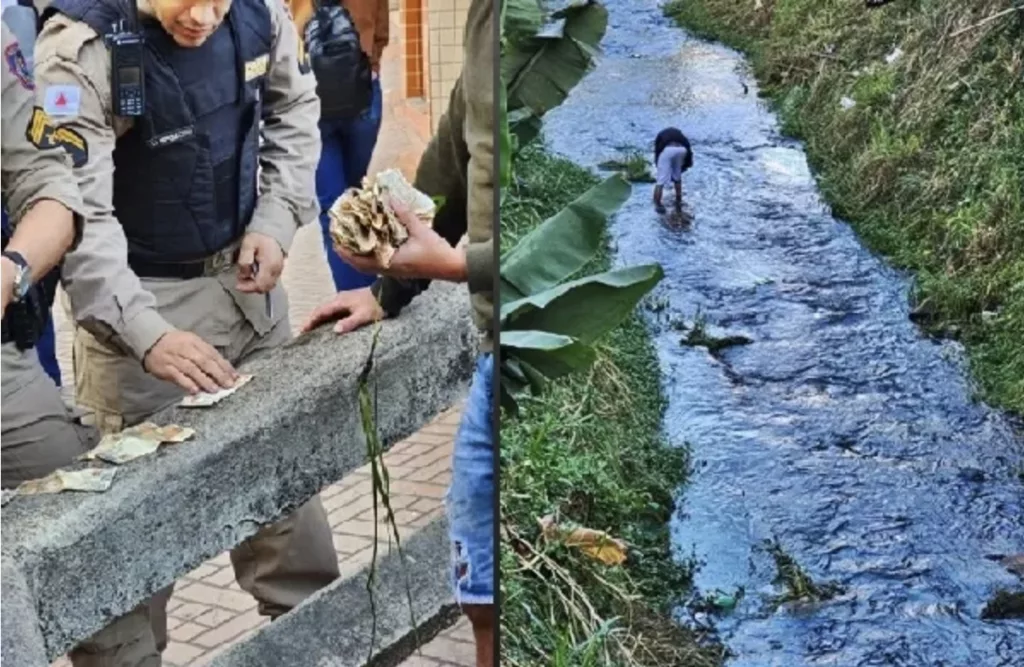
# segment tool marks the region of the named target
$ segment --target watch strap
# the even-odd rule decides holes
[[[21,300],[26,295],[30,287],[30,268],[24,257],[19,253],[15,251],[5,251],[2,252],[2,256],[13,262],[20,270],[15,282],[15,300]]]

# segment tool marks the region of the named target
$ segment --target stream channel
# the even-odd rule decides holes
[[[549,149],[591,169],[634,145],[650,156],[655,134],[668,124],[681,128],[693,142],[694,167],[684,175],[684,206],[692,218],[688,225],[669,224],[652,210],[651,185],[637,183],[612,228],[617,265],[660,262],[666,274],[653,297],[668,306],[651,318],[667,396],[666,433],[672,442],[690,444],[694,467],[671,530],[679,558],[698,558],[695,587],[700,592],[745,590],[733,612],[711,617],[720,638],[733,653],[731,667],[798,667],[803,665],[931,667],[1024,667],[1024,620],[982,620],[984,606],[999,589],[1020,590],[1023,583],[997,558],[1024,552],[1024,440],[1007,417],[975,401],[958,345],[928,339],[909,319],[909,279],[866,250],[848,225],[832,216],[817,189],[800,143],[782,136],[776,118],[763,101],[740,53],[692,37],[665,18],[656,0],[603,0],[611,15],[597,67],[544,122]],[[773,540],[818,584],[840,586],[839,594],[818,603],[771,603],[785,588],[772,582],[778,570],[765,540]],[[683,334],[672,322],[692,324],[700,312],[714,335],[744,336],[752,342],[710,354],[707,348],[680,345]],[[680,608],[681,622],[692,622],[693,612]],[[671,211],[671,187],[664,194]]]

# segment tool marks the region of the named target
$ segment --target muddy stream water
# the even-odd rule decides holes
[[[997,589],[1019,590],[1023,583],[996,558],[1024,551],[1024,442],[1008,418],[975,401],[958,347],[926,338],[908,318],[909,280],[866,250],[846,223],[833,218],[818,192],[800,143],[784,138],[738,53],[691,37],[664,18],[656,0],[605,0],[611,16],[598,66],[545,121],[546,142],[554,152],[591,167],[620,155],[622,146],[637,146],[650,156],[654,135],[667,124],[679,127],[691,138],[696,162],[684,178],[685,210],[693,217],[689,225],[672,225],[652,210],[652,185],[638,184],[612,227],[618,264],[661,262],[666,274],[655,296],[668,306],[651,318],[669,404],[664,428],[673,442],[691,445],[695,469],[682,495],[672,534],[681,559],[695,556],[701,563],[694,580],[699,592],[746,590],[734,612],[710,618],[732,653],[729,665],[754,667],[814,665],[1024,667],[1024,621],[983,621],[981,612]],[[815,603],[771,604],[785,587],[773,584],[778,566],[763,544],[774,539],[815,583],[841,586],[835,598]],[[699,311],[713,334],[743,336],[752,342],[710,354],[707,348],[680,345],[683,335],[672,322],[693,323]]]

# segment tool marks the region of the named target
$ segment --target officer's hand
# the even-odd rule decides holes
[[[278,242],[270,236],[256,232],[249,232],[243,237],[237,262],[239,279],[237,286],[238,290],[245,293],[266,293],[271,291],[275,286],[284,268],[284,254]],[[254,261],[258,266],[258,271],[254,274],[253,269]]]
[[[398,249],[393,256],[389,267],[385,268],[379,264],[375,256],[368,257],[355,255],[343,248],[336,246],[335,250],[346,262],[363,273],[382,274],[398,278],[435,279],[457,282],[465,282],[467,278],[466,256],[463,250],[452,246],[442,237],[430,227],[423,223],[417,216],[406,209],[396,205],[393,209],[409,232],[409,237]]]
[[[305,333],[327,322],[338,320],[334,327],[334,331],[339,334],[349,332],[384,318],[384,313],[370,289],[370,287],[338,292],[330,301],[317,307],[302,326],[301,332]]]
[[[202,391],[212,393],[225,388],[233,387],[238,377],[237,373],[228,361],[222,357],[217,350],[195,334],[187,331],[173,331],[163,335],[144,357],[143,364],[146,371],[158,378],[174,383],[192,395]]]

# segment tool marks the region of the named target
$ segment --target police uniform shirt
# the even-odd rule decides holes
[[[114,150],[116,141],[132,127],[132,119],[112,116],[110,54],[101,36],[92,27],[58,13],[47,20],[36,42],[37,103],[46,111],[45,122],[78,138],[83,149],[74,174],[83,195],[88,220],[80,246],[66,257],[64,267],[65,287],[77,322],[102,340],[113,338],[140,360],[158,339],[175,328],[158,313],[155,300],[128,265],[126,237],[113,212]],[[265,77],[264,117],[274,120],[265,124],[259,158],[264,165],[259,177],[259,196],[247,231],[261,233],[276,239],[286,254],[299,227],[315,219],[320,211],[315,192],[315,171],[321,147],[317,125],[320,111],[315,79],[299,61],[299,39],[283,1],[264,0],[272,20],[271,51],[257,62],[246,63],[246,73]],[[118,178],[131,178],[130,174],[119,174]]]

